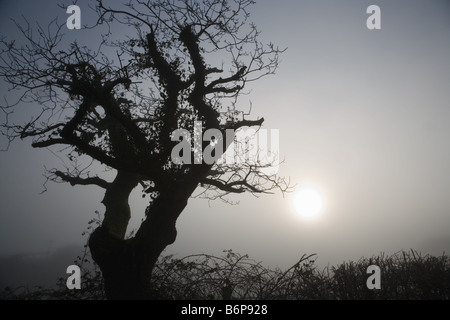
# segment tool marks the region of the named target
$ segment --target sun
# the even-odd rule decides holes
[[[293,199],[293,207],[296,213],[300,216],[304,218],[311,219],[318,217],[323,210],[325,205],[325,201],[323,196],[321,192],[317,188],[310,186],[303,186],[298,189],[294,192]]]

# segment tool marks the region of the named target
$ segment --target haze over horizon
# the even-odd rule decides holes
[[[220,255],[225,248],[245,254],[265,265],[284,268],[291,266],[304,254],[317,253],[320,266],[368,257],[384,252],[392,254],[401,250],[417,249],[425,254],[441,255],[450,251],[450,168],[450,40],[450,2],[442,0],[427,1],[413,0],[380,1],[324,0],[281,1],[257,0],[250,17],[262,32],[262,40],[287,48],[276,74],[251,84],[249,95],[241,98],[240,104],[244,110],[252,103],[252,118],[265,117],[263,129],[279,129],[281,158],[286,160],[279,173],[299,185],[313,185],[322,191],[326,203],[324,211],[316,219],[304,220],[293,210],[292,195],[230,196],[240,205],[231,206],[222,202],[192,199],[178,221],[178,239],[165,252],[180,257],[197,253]],[[48,183],[43,194],[44,170],[62,162],[50,152],[31,148],[29,140],[13,142],[9,151],[0,153],[1,172],[0,195],[0,286],[10,279],[29,281],[46,270],[18,256],[42,254],[53,267],[70,258],[64,252],[81,251],[86,239],[82,234],[97,211],[102,212],[102,190],[92,186],[85,187]],[[23,0],[0,1],[0,35],[14,40],[19,35],[9,18],[28,17],[44,26],[54,18],[64,21],[68,16],[57,4],[71,1],[48,1],[38,4]],[[137,188],[130,199],[133,215],[129,231],[135,229],[143,217],[146,201]],[[368,5],[378,5],[381,9],[381,30],[367,30]],[[97,41],[84,29],[70,34],[74,39],[94,45]],[[84,23],[92,23],[93,16],[87,8],[88,1],[78,1]],[[2,82],[0,92],[2,98],[7,89]],[[29,263],[29,269],[13,267]]]

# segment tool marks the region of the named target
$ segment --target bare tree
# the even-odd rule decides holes
[[[259,32],[248,20],[251,0],[183,0],[131,1],[114,9],[100,0],[95,4],[99,19],[92,29],[120,26],[128,33],[126,39],[113,39],[111,31],[103,33],[99,48],[90,49],[75,42],[64,47],[64,26],[54,21],[45,29],[26,22],[17,24],[27,43],[20,45],[2,36],[0,58],[0,76],[21,94],[17,101],[0,105],[6,119],[1,131],[10,143],[17,138],[32,138],[32,146],[36,148],[51,148],[67,157],[70,165],[63,169],[50,169],[46,175],[49,180],[77,185],[95,185],[105,190],[103,202],[106,209],[103,222],[91,235],[89,245],[93,257],[102,270],[108,299],[158,298],[152,292],[151,275],[155,264],[162,251],[176,240],[176,221],[197,188],[203,196],[213,199],[232,193],[267,193],[275,189],[285,192],[289,187],[288,181],[264,170],[269,164],[257,161],[230,163],[215,161],[209,164],[199,155],[207,149],[216,161],[235,139],[220,139],[229,133],[244,127],[260,128],[265,119],[249,120],[237,104],[246,84],[273,73],[278,66],[281,50],[272,44],[264,45],[258,40]],[[126,239],[125,234],[131,214],[128,199],[130,194],[139,184],[150,197],[146,217],[133,237]],[[199,128],[203,132],[211,129],[214,134],[208,141],[202,141],[201,150],[187,136],[183,141],[191,146],[189,157],[191,161],[174,161],[173,149],[182,142],[172,134],[181,128],[194,134]],[[33,117],[24,123],[13,121],[11,113],[23,103],[33,103],[36,108],[29,114]],[[103,173],[105,168],[115,173],[113,181],[107,181]],[[177,156],[187,158],[184,149]],[[201,129],[194,125],[201,122]]]

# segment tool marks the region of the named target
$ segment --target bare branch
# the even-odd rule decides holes
[[[239,184],[235,184],[231,185],[219,180],[215,180],[207,178],[205,178],[201,180],[200,181],[201,184],[207,184],[218,188],[223,191],[225,191],[229,193],[241,193],[245,192],[245,188],[238,188],[234,187],[238,185]],[[244,181],[240,184],[243,185]]]
[[[243,95],[247,83],[274,73],[279,63],[279,55],[284,51],[272,44],[263,45],[259,39],[260,31],[249,20],[249,7],[255,2],[251,0],[205,0],[201,1],[143,0],[131,1],[123,5],[111,4],[98,0],[96,9],[98,20],[91,30],[102,24],[119,23],[131,28],[124,39],[113,40],[110,33],[103,34],[98,46],[93,50],[74,43],[65,48],[63,40],[64,24],[53,22],[45,29],[39,26],[35,28],[26,19],[23,26],[17,23],[27,45],[20,46],[16,40],[9,41],[4,37],[0,37],[0,75],[12,88],[20,93],[16,102],[0,106],[7,118],[0,130],[10,143],[17,138],[33,137],[32,147],[43,148],[59,145],[73,157],[86,156],[100,162],[105,167],[135,174],[152,183],[147,190],[153,194],[169,190],[180,181],[189,181],[190,187],[203,183],[206,189],[220,194],[248,192],[252,194],[266,193],[276,189],[287,191],[285,183],[274,175],[265,175],[266,164],[245,160],[241,166],[217,164],[174,165],[170,154],[177,142],[171,141],[171,134],[176,129],[184,129],[194,133],[194,121],[202,121],[202,130],[217,129],[223,133],[245,127],[261,127],[265,119],[247,120],[246,114],[235,107],[238,98]],[[16,123],[13,112],[18,106],[31,102],[38,108],[26,124]],[[67,182],[97,183],[97,179],[73,180],[84,175],[68,167]],[[210,65],[219,52],[223,58],[222,65]],[[223,141],[223,153],[229,146],[229,142]],[[103,50],[103,46],[111,46],[116,50]],[[202,148],[209,144],[204,141]]]
[[[264,122],[264,118],[262,118],[258,120],[247,120],[245,119],[231,124],[226,128],[236,130],[243,127],[249,127],[258,126],[258,127],[262,126],[263,122]]]
[[[56,170],[52,173],[64,181],[69,183],[73,186],[78,185],[96,185],[102,188],[106,189],[111,185],[108,182],[98,177],[80,178],[82,177],[77,176],[73,176],[69,174],[67,174],[57,170]]]
[[[62,138],[57,138],[59,139],[50,139],[43,141],[32,142],[32,147],[37,148],[43,148],[59,144],[65,144],[70,145],[70,144],[67,140]]]

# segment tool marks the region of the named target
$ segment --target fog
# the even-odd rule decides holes
[[[450,250],[450,168],[450,104],[450,26],[448,1],[312,1],[280,1],[258,0],[250,17],[262,31],[262,40],[288,48],[276,74],[251,84],[251,93],[239,103],[244,109],[252,102],[252,117],[265,117],[264,129],[279,129],[281,158],[286,160],[280,167],[279,174],[290,178],[294,184],[313,184],[320,188],[326,201],[325,211],[316,219],[304,220],[293,211],[291,195],[264,195],[258,198],[247,195],[230,196],[240,204],[232,206],[221,202],[192,199],[178,221],[178,239],[165,252],[179,257],[196,253],[221,254],[222,250],[232,249],[271,266],[288,267],[304,254],[317,253],[320,266],[372,256],[381,252],[392,253],[412,248],[429,254],[439,255]],[[40,278],[47,283],[53,274],[57,277],[65,272],[65,265],[76,258],[86,240],[82,234],[97,211],[102,212],[102,189],[49,183],[44,194],[44,168],[60,164],[60,160],[47,150],[31,149],[29,140],[14,142],[9,151],[0,154],[0,202],[0,285],[34,284],[33,279]],[[57,15],[62,22],[68,15],[53,2],[38,3],[20,0],[12,2],[0,2],[0,35],[13,39],[18,35],[8,17],[28,16],[44,25]],[[138,228],[146,203],[137,189],[129,200],[134,214],[128,231]],[[368,30],[366,7],[377,3],[381,9],[381,30]],[[87,1],[78,1],[83,13],[87,10]],[[71,37],[89,37],[89,33],[83,31]],[[5,95],[6,89],[2,83],[0,90]],[[87,24],[91,16],[87,14],[84,19]]]

